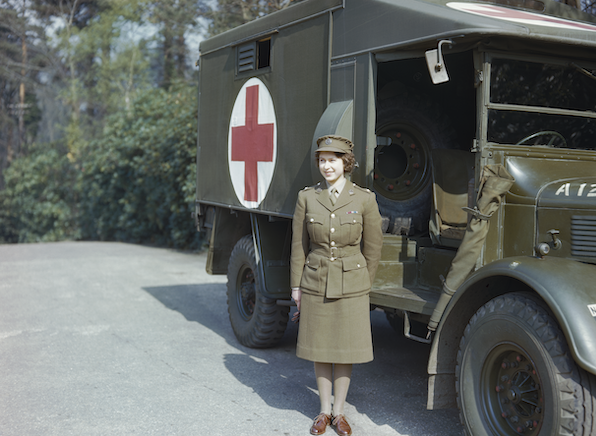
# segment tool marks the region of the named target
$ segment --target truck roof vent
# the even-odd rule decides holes
[[[237,59],[238,73],[254,70],[255,68],[256,46],[255,41],[242,45],[237,48]]]
[[[265,69],[270,66],[271,56],[271,37],[267,37],[257,41],[253,41],[241,45],[237,47],[237,74]]]
[[[571,221],[571,251],[573,256],[584,257],[596,257],[596,216],[572,216]]]

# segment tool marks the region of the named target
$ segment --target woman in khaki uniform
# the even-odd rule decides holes
[[[352,142],[340,136],[329,135],[318,139],[316,157],[324,182],[299,192],[292,225],[291,281],[292,295],[299,309],[294,319],[300,319],[297,348],[297,357],[313,361],[321,405],[320,413],[315,419],[310,433],[316,435],[325,433],[326,427],[332,423],[340,435],[351,435],[351,429],[344,416],[344,406],[350,382],[352,364],[373,361],[373,356],[370,317],[369,294],[380,257],[382,241],[381,219],[374,194],[348,181],[344,174],[352,171],[355,161]],[[334,393],[333,409],[331,403],[332,388]]]

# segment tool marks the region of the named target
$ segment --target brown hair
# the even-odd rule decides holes
[[[354,154],[350,152],[349,153],[345,153],[333,152],[336,156],[342,159],[344,168],[344,173],[351,173],[354,169],[356,165],[356,159]],[[318,150],[315,154],[315,162],[318,167],[319,155]]]

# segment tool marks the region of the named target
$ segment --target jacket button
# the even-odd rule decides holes
[[[331,233],[334,233],[335,231],[334,227],[333,229],[332,227],[330,230]]]
[[[333,212],[330,216],[331,218],[335,218],[335,214]]]
[[[312,218],[311,217],[310,222],[314,222],[314,218]]]
[[[357,264],[357,267],[360,268],[360,264]]]
[[[356,223],[356,220],[354,218],[353,222]]]
[[[335,257],[331,257],[329,260],[331,261],[335,261],[336,258]]]
[[[331,241],[330,245],[333,246],[335,246],[335,241]]]

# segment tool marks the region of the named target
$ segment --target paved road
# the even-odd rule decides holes
[[[61,243],[0,246],[0,436],[54,435],[132,435],[289,436],[308,435],[312,417],[318,413],[318,398],[311,363],[295,358],[296,325],[291,324],[277,349],[253,350],[238,345],[227,319],[225,278],[204,273],[205,255],[116,243],[65,242]],[[346,412],[356,436],[449,436],[462,434],[456,410],[426,411],[426,362],[428,347],[404,339],[393,333],[381,312],[372,312],[375,361],[355,367]]]

